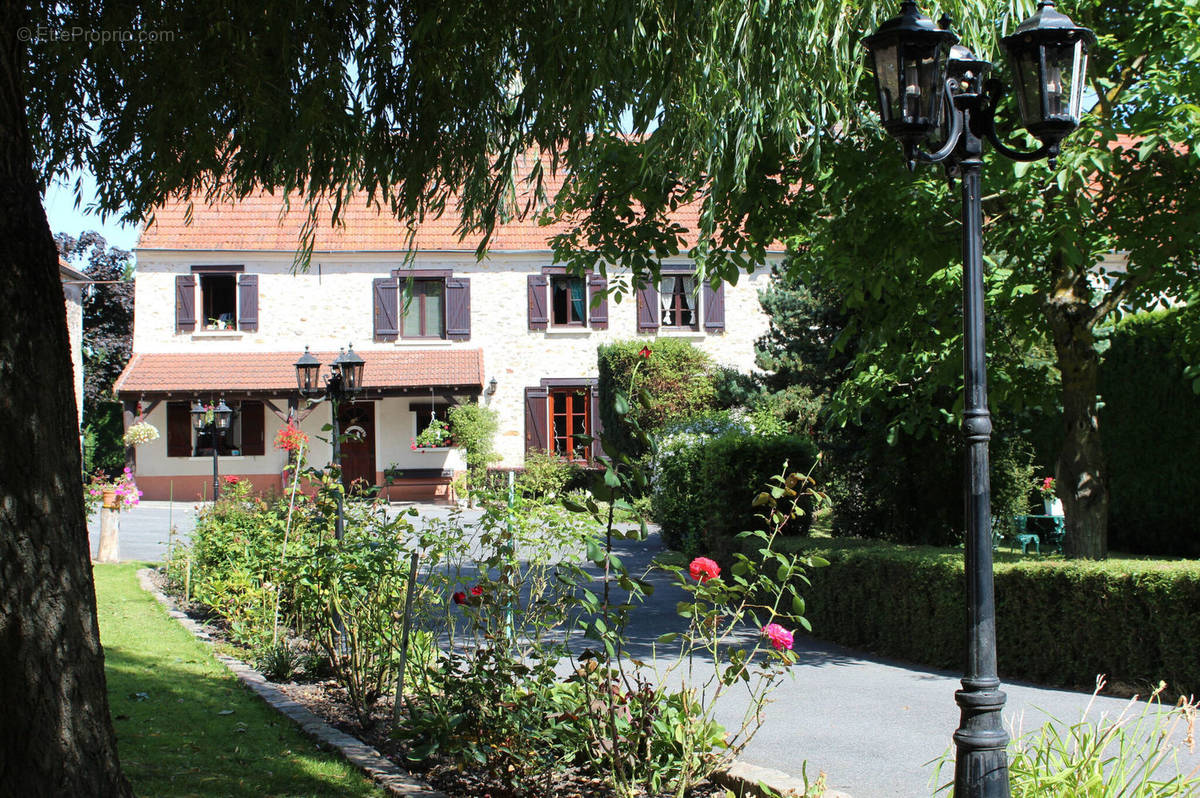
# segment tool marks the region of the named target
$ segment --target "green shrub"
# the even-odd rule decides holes
[[[740,532],[762,528],[753,502],[765,483],[787,463],[789,470],[808,473],[819,456],[815,445],[806,435],[762,435],[749,431],[745,425],[714,414],[672,429],[661,441],[655,458],[651,504],[652,518],[659,524],[665,544],[688,553],[702,552],[725,560],[734,551],[734,538]],[[811,523],[811,507],[804,507],[805,512],[788,525],[784,534],[806,534]]]
[[[574,480],[581,469],[577,464],[567,462],[555,454],[538,450],[526,452],[523,470],[516,479],[516,487],[525,496],[532,499],[549,499],[561,497],[570,483]]]
[[[495,437],[499,424],[496,410],[471,402],[451,407],[448,414],[451,434],[456,443],[464,449],[466,463],[473,488],[483,485],[489,464],[500,459],[494,448]]]
[[[1100,562],[1026,559],[1005,562],[1003,555],[995,566],[997,637],[1000,673],[1006,677],[1077,687],[1091,687],[1098,673],[1108,674],[1109,681],[1151,685],[1165,679],[1173,692],[1187,693],[1200,685],[1200,563],[1122,560]],[[830,561],[830,566],[813,573],[808,591],[810,620],[816,635],[843,644],[940,668],[962,670],[966,660],[965,582],[961,550],[909,547],[860,540],[824,541],[809,539],[792,544]]]
[[[652,341],[637,339],[616,342],[598,347],[599,392],[600,414],[605,436],[611,438],[627,453],[637,456],[644,450],[632,440],[628,430],[630,422],[649,435],[674,422],[713,408],[716,402],[715,367],[707,354],[686,340],[660,338]],[[645,391],[649,401],[631,402],[628,415],[617,414],[613,402],[617,391],[628,395],[632,373],[640,363],[633,392]],[[644,347],[651,351],[648,358],[640,354]]]
[[[1186,330],[1198,327],[1200,309],[1140,314],[1127,319],[1117,326],[1100,372],[1100,426],[1108,468],[1110,498],[1109,537],[1111,548],[1138,553],[1200,557],[1200,464],[1194,455],[1200,448],[1200,397],[1183,373],[1187,366],[1200,363],[1200,352],[1187,343]]]

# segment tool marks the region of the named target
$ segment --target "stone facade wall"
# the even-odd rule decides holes
[[[496,394],[480,398],[498,411],[501,425],[496,445],[503,458],[501,466],[520,466],[524,453],[524,389],[546,378],[589,378],[597,376],[596,345],[630,337],[653,341],[655,336],[638,334],[636,302],[628,293],[620,302],[609,300],[609,324],[607,330],[528,330],[527,277],[551,263],[550,253],[494,253],[480,262],[466,253],[421,253],[415,268],[453,269],[454,275],[471,279],[471,338],[467,341],[376,342],[372,340],[372,279],[387,276],[404,262],[402,255],[315,255],[308,273],[291,274],[291,253],[171,253],[138,251],[134,352],[295,351],[298,357],[306,344],[314,350],[334,350],[351,342],[370,368],[371,352],[402,347],[460,347],[482,350],[486,381],[497,380]],[[246,274],[258,274],[259,331],[175,333],[175,275],[190,273],[191,266],[242,264]],[[771,270],[764,268],[725,287],[725,333],[681,333],[710,354],[716,362],[746,371],[753,369],[755,342],[767,330],[767,319],[758,302],[758,292],[766,287]],[[388,399],[377,410],[377,460],[380,471],[394,461],[403,465],[411,454],[412,411],[403,409],[410,399]],[[139,450],[139,473],[168,473],[161,470],[183,465]],[[268,448],[279,423],[267,412]],[[328,421],[328,414],[319,409],[312,414]],[[312,434],[312,416],[304,428]],[[435,456],[421,452],[421,460]],[[269,463],[273,471],[283,463]],[[205,468],[199,462],[187,468]]]
[[[84,379],[82,349],[83,319],[82,294],[82,286],[74,283],[70,284],[63,284],[67,325],[73,371],[78,424],[82,426],[82,404]]]

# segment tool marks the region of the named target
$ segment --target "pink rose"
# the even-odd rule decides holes
[[[692,578],[700,582],[719,577],[720,573],[720,568],[716,562],[706,557],[697,557],[689,564],[689,573]]]
[[[775,623],[770,623],[763,627],[761,631],[764,636],[768,637],[773,647],[779,651],[792,648],[794,638],[792,632]]]

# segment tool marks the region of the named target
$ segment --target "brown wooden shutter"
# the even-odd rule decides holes
[[[637,295],[638,317],[638,330],[643,332],[648,331],[657,331],[660,325],[660,309],[659,292],[657,286],[652,283],[638,288]]]
[[[168,457],[188,457],[192,455],[192,431],[189,405],[185,402],[168,402],[166,406],[167,427],[166,432]]]
[[[259,401],[247,401],[242,403],[241,410],[241,454],[247,456],[260,456],[265,454],[265,408],[263,403]]]
[[[446,278],[445,288],[446,294],[446,337],[452,340],[469,340],[471,332],[470,327],[470,278]]]
[[[591,458],[600,459],[604,453],[600,438],[603,428],[600,407],[599,388],[598,384],[591,384],[589,394],[590,398],[589,413],[589,434],[593,436],[593,441],[591,447]]]
[[[373,327],[375,340],[384,341],[395,341],[399,333],[398,321],[399,307],[399,284],[397,278],[375,278],[373,282]]]
[[[536,450],[548,451],[547,443],[549,418],[548,403],[548,389],[539,387],[526,387],[525,392],[525,423],[526,451]]]
[[[725,332],[725,284],[720,282],[715,290],[710,283],[705,282],[703,288],[703,301],[704,329],[711,332]]]
[[[196,322],[195,309],[196,281],[194,275],[176,275],[176,332],[194,332]]]
[[[608,307],[607,280],[603,276],[593,274],[588,277],[590,315],[589,324],[594,329],[608,329]]]
[[[238,328],[245,331],[257,331],[259,322],[258,315],[258,275],[252,274],[243,274],[238,276],[239,304],[239,309]]]
[[[543,330],[547,328],[549,319],[548,312],[548,278],[541,274],[528,275],[528,325],[530,330]]]

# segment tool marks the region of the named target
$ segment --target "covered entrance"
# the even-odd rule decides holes
[[[360,400],[339,404],[339,426],[342,434],[341,449],[342,481],[348,490],[354,490],[358,487],[374,486],[376,480],[375,457],[376,442],[375,437],[375,404],[370,401]]]

